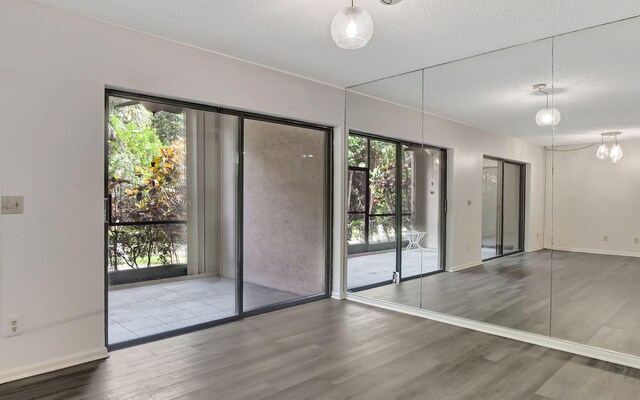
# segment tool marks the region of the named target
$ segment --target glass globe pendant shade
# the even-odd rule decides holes
[[[539,126],[555,126],[560,122],[561,116],[560,112],[554,108],[543,108],[537,113],[535,118],[536,122]]]
[[[596,154],[597,159],[601,160],[605,160],[609,155],[609,151],[607,147],[603,142],[598,148]]]
[[[339,12],[333,19],[331,26],[331,30],[332,38],[338,46],[344,49],[357,49],[365,46],[371,38],[373,33],[373,21],[369,14],[364,10],[358,7],[346,7]]]
[[[616,143],[612,148],[609,154],[610,159],[613,163],[617,163],[622,157],[623,153],[619,144]]]

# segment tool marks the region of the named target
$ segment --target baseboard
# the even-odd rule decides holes
[[[481,261],[475,261],[470,263],[454,266],[446,270],[450,272],[455,272],[474,267],[480,266],[484,263]]]
[[[552,250],[572,252],[586,253],[590,254],[611,255],[617,256],[636,257],[640,257],[640,253],[625,252],[593,249],[574,248],[554,246]]]
[[[0,374],[0,384],[55,371],[81,364],[110,357],[105,346],[101,348],[86,352],[78,353],[74,355],[62,357],[57,359],[35,364],[28,366],[7,371]]]
[[[543,246],[539,246],[537,247],[529,248],[525,248],[525,252],[530,253],[528,252],[533,252],[543,250],[544,248]]]
[[[340,300],[344,299],[344,295],[340,295],[342,294],[336,291],[332,291],[331,294],[331,298],[338,300]]]
[[[617,352],[541,335],[471,320],[431,311],[400,305],[386,301],[363,297],[353,293],[348,293],[346,298],[351,301],[412,315],[456,326],[528,343],[604,361],[635,368],[640,368],[640,357]]]

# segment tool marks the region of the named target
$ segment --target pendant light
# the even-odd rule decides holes
[[[615,142],[609,153],[609,157],[610,157],[612,163],[618,163],[621,158],[622,158],[623,154],[622,150],[619,144],[618,143],[618,136],[622,133],[620,132],[613,132],[609,133],[610,136],[614,136],[614,140]]]
[[[601,137],[601,143],[597,150],[596,155],[597,159],[601,160],[605,160],[609,155],[609,151],[608,147],[604,144],[604,134],[602,134]]]
[[[547,84],[541,83],[539,84],[533,85],[533,89],[538,91],[546,95],[546,107],[538,111],[535,118],[536,122],[539,126],[554,126],[559,124],[561,117],[560,112],[556,109],[549,106],[549,94],[544,90],[547,88]]]
[[[602,160],[609,158],[612,163],[618,163],[622,157],[623,153],[621,147],[618,143],[618,137],[622,132],[606,132],[601,134],[601,143],[597,150],[596,155],[597,159]],[[613,146],[610,151],[604,142],[604,137],[614,137],[614,144]]]
[[[364,47],[368,43],[372,36],[373,32],[373,22],[371,16],[364,10],[358,7],[354,7],[352,0],[351,7],[346,7],[336,14],[331,23],[331,30],[332,38],[338,46],[344,49],[356,49]]]

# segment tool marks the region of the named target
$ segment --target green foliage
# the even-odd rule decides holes
[[[368,163],[367,144],[367,140],[365,137],[353,135],[349,135],[348,140],[348,165],[354,167],[367,167]]]
[[[185,135],[184,114],[177,114],[166,112],[157,112],[152,120],[152,126],[155,130],[158,137],[163,144],[165,146],[169,145]]]
[[[111,207],[112,218],[119,222],[138,222],[142,225],[111,227],[109,233],[111,269],[117,270],[119,265],[125,264],[132,268],[138,268],[142,259],[147,267],[158,260],[163,264],[179,263],[179,254],[186,244],[185,225],[179,224],[143,225],[150,221],[186,221],[186,186],[184,124],[184,115],[163,112],[151,113],[138,104],[121,106],[125,100],[111,97],[109,119],[109,192],[112,200]]]
[[[414,183],[414,152],[406,146],[402,145],[401,165],[397,166],[397,144],[374,139],[370,139],[367,145],[367,139],[361,136],[350,135],[348,139],[348,166],[353,167],[361,167],[368,168],[369,174],[369,182],[363,182],[363,174],[351,169],[348,178],[348,208],[350,212],[363,211],[363,214],[352,214],[348,226],[348,239],[350,243],[365,243],[364,222],[364,211],[370,215],[381,214],[396,214],[397,194],[397,168],[401,167],[402,214],[412,214],[412,194]],[[396,217],[375,217],[371,216],[370,223],[369,242],[382,242],[395,240],[396,230]],[[369,196],[368,201],[369,209],[365,209],[367,184]],[[403,227],[411,228],[409,223],[405,225],[403,217]]]
[[[397,169],[396,160],[396,145],[392,143],[384,142],[376,140],[371,140],[370,147],[371,155],[369,171],[370,210],[370,214],[395,213],[396,201],[396,173]]]

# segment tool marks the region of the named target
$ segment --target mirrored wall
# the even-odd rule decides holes
[[[348,164],[348,248],[347,287],[351,295],[417,308],[640,357],[640,214],[633,207],[640,199],[640,71],[639,17],[579,31],[347,88]]]

